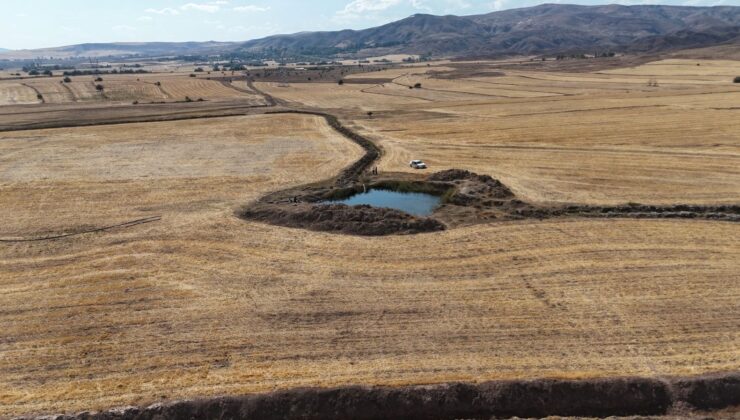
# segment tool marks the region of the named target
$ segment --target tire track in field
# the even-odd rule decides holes
[[[162,216],[151,216],[153,217],[143,218],[122,223],[89,229],[78,232],[33,238],[0,238],[0,243],[12,243],[35,242],[45,241],[72,237],[92,233],[102,232],[114,229],[121,229],[156,222],[161,220]]]

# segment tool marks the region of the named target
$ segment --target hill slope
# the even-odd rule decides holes
[[[488,53],[524,54],[597,49],[632,49],[631,45],[639,40],[652,39],[641,47],[672,48],[671,40],[680,39],[680,44],[695,47],[733,41],[736,36],[730,28],[740,28],[740,7],[622,6],[618,5],[588,6],[545,4],[538,6],[464,17],[452,16],[436,16],[421,14],[378,27],[358,31],[320,32],[279,35],[243,43],[242,48],[247,51],[280,50],[286,53],[317,52],[321,53],[354,52],[376,53],[383,52],[428,53],[435,55],[458,55]]]
[[[214,53],[233,49],[236,44],[224,42],[207,41],[209,42],[152,42],[130,43],[90,43],[42,49],[5,51],[0,55],[0,59],[4,58],[15,59],[32,59],[40,57],[68,58],[73,57],[109,57],[132,56],[136,55],[149,57],[158,56],[189,54]]]
[[[125,43],[87,44],[39,50],[16,51],[1,53],[0,58],[73,57],[94,57],[135,55],[156,56],[234,52],[261,58],[312,56],[330,57],[335,55],[366,56],[393,53],[428,54],[438,56],[457,56],[491,54],[530,54],[570,52],[619,51],[659,51],[712,46],[730,43],[739,43],[740,7],[727,6],[707,7],[664,6],[658,5],[624,6],[619,5],[589,6],[545,4],[537,6],[470,16],[439,16],[419,14],[381,26],[362,30],[346,30],[326,32],[304,32],[288,35],[277,35],[241,43],[201,42],[171,43]]]

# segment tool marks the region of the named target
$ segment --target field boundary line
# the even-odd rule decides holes
[[[84,231],[50,236],[38,238],[20,238],[16,239],[0,238],[0,243],[13,243],[36,242],[59,239],[82,235],[86,234],[106,231],[119,228],[125,228],[161,221],[162,216],[151,216],[153,217],[144,218],[113,225],[90,229]]]

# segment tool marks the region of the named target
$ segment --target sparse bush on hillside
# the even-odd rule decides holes
[[[104,90],[104,86],[100,84],[97,84],[95,87],[96,90],[100,92],[102,92]]]
[[[41,94],[37,94],[37,98],[38,100],[42,100],[43,102],[43,95]]]
[[[733,82],[736,83],[740,83],[740,76],[738,76],[734,78]]]
[[[204,69],[200,67],[199,67],[195,69],[194,68],[194,72],[204,72]]]
[[[197,76],[194,74],[190,74],[189,77],[194,78]]]
[[[185,102],[193,102],[192,98],[191,98],[188,96],[185,97]]]
[[[35,69],[28,71],[28,75],[32,76],[36,76],[40,74],[39,73],[38,70]]]
[[[71,81],[72,81],[70,77],[64,77],[63,82],[66,83],[71,83]]]
[[[338,85],[342,85],[344,84],[344,80],[339,79],[341,80],[338,81]]]
[[[416,83],[414,86],[414,88],[420,89],[422,86],[422,84],[420,83]]]
[[[95,80],[95,82],[101,82],[104,80],[100,77],[97,77]]]

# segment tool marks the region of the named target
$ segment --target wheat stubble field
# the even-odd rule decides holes
[[[237,207],[271,191],[328,178],[361,156],[361,149],[336,133],[318,117],[295,115],[260,115],[211,119],[10,132],[0,133],[0,239],[36,238],[160,215],[157,222],[56,240],[0,244],[0,417],[33,413],[59,413],[218,395],[237,395],[306,386],[433,384],[452,381],[630,376],[659,377],[737,371],[740,366],[740,227],[735,223],[685,220],[577,219],[527,220],[482,224],[419,236],[359,237],[291,229],[240,220],[232,214]],[[392,72],[384,87],[347,83],[348,95],[322,84],[256,85],[280,99],[336,112],[346,124],[374,139],[384,150],[380,171],[405,171],[410,158],[426,159],[433,169],[462,168],[497,177],[526,199],[543,202],[604,203],[739,203],[740,195],[739,88],[703,69],[711,65],[738,68],[737,62],[704,62],[701,73],[692,73],[695,62],[667,66],[578,74],[526,69],[500,70],[504,75],[433,79],[434,67]],[[647,78],[660,71],[658,88],[647,87]],[[422,82],[420,91],[402,85]],[[482,63],[484,73],[496,66]]]

